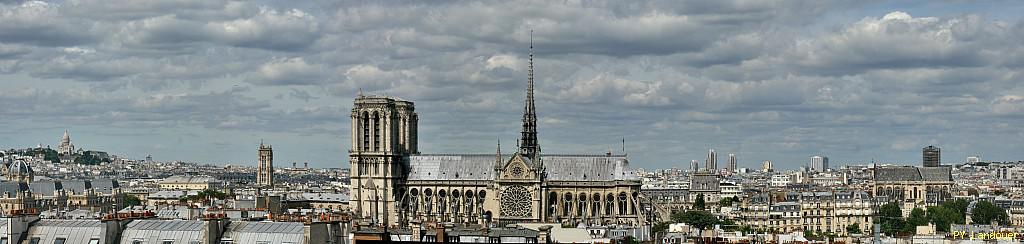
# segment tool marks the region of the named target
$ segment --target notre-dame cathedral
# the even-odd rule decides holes
[[[585,223],[593,225],[614,224],[638,225],[646,222],[647,213],[639,195],[641,183],[628,167],[626,155],[601,154],[583,155],[542,154],[537,138],[537,117],[534,100],[533,57],[531,44],[526,99],[518,150],[511,154],[501,154],[500,142],[495,153],[473,154],[421,154],[417,148],[417,127],[418,119],[413,102],[389,97],[357,95],[351,113],[351,146],[350,153],[351,179],[350,206],[354,216],[380,225],[405,226],[409,221],[495,224],[541,222],[574,224]]]

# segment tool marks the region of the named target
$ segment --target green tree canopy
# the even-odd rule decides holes
[[[902,229],[904,232],[908,232],[912,233],[916,231],[916,226],[923,226],[928,224],[928,219],[924,210],[919,208],[914,208],[911,212],[910,216],[905,221]]]
[[[961,223],[964,219],[963,215],[955,210],[945,206],[946,204],[941,205],[943,206],[938,206],[928,207],[927,214],[928,218],[931,223],[935,224],[938,231],[945,232],[949,232],[952,223]]]
[[[847,233],[852,234],[861,234],[863,233],[860,226],[859,227],[859,223],[856,223],[846,226],[846,229]]]
[[[704,211],[687,211],[680,213],[674,214],[672,217],[673,222],[681,223],[685,223],[698,229],[703,230],[707,228],[721,223],[719,219],[711,213]]]
[[[889,236],[895,236],[895,234],[903,228],[904,224],[902,216],[902,213],[898,204],[893,202],[882,205],[879,209],[878,220],[881,226],[881,231]]]
[[[692,209],[697,210],[705,210],[706,208],[705,199],[704,201],[704,196],[702,193],[697,195],[695,201],[694,201]]]
[[[967,209],[970,203],[966,200],[962,199],[958,199],[956,200],[943,202],[941,206],[945,207],[958,213],[962,216],[967,212]],[[963,218],[962,218],[957,222],[954,223],[963,224],[964,222]]]
[[[995,222],[999,224],[1008,224],[1008,215],[1004,209],[994,205],[990,202],[986,201],[978,201],[971,213],[971,219],[973,223],[980,224],[989,224]]]
[[[133,195],[124,194],[124,204],[127,206],[138,206],[142,205],[141,202],[141,200],[137,197]]]

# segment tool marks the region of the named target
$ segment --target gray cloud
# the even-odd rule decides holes
[[[624,136],[635,165],[645,167],[677,167],[713,147],[724,153],[738,153],[744,166],[770,159],[788,167],[803,164],[808,155],[824,153],[840,163],[877,159],[914,162],[923,144],[943,145],[951,160],[978,153],[989,159],[1020,159],[1012,145],[1024,144],[1022,133],[1014,126],[1024,110],[1022,81],[1024,20],[995,18],[986,12],[932,13],[916,6],[877,15],[872,2],[791,1],[513,2],[436,2],[432,3],[370,2],[105,1],[77,0],[58,3],[0,2],[0,84],[4,132],[14,136],[10,143],[35,143],[39,140],[16,131],[20,128],[86,127],[112,137],[99,142],[139,150],[167,150],[192,160],[252,162],[250,150],[249,142],[262,138],[281,141],[274,146],[293,149],[284,161],[309,161],[319,166],[339,166],[347,138],[348,106],[356,92],[391,95],[416,101],[420,116],[423,152],[490,152],[499,137],[509,145],[516,139],[525,86],[530,33],[533,29],[542,145],[546,152],[599,153],[616,147]],[[142,135],[170,141],[136,146],[124,140],[141,140]],[[965,145],[962,138],[999,138]],[[958,1],[938,4],[957,10]],[[193,140],[195,145],[170,143]]]

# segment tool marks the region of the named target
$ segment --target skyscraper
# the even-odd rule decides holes
[[[265,144],[261,141],[258,151],[258,164],[257,181],[257,185],[264,186],[272,188],[274,183],[273,166],[273,154],[271,146],[269,144]]]
[[[941,166],[940,148],[930,145],[930,146],[923,148],[923,167],[937,167]]]
[[[700,169],[699,162],[698,160],[691,160],[691,167],[690,165],[691,172],[695,172],[699,170]]]
[[[826,171],[829,167],[829,161],[828,157],[817,155],[811,157],[811,171],[822,172]]]
[[[727,170],[729,173],[733,173],[736,171],[737,167],[737,162],[736,155],[731,153],[729,154],[728,155],[728,159]]]
[[[773,164],[772,161],[768,160],[765,160],[762,164],[761,170],[763,171],[761,172],[773,172],[774,170]]]
[[[710,172],[714,172],[717,171],[717,153],[713,150],[715,149],[710,149],[706,160],[706,170]]]

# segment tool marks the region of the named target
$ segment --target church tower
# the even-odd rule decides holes
[[[260,145],[258,149],[258,162],[257,183],[258,185],[273,188],[274,184],[273,153],[271,145],[265,144],[261,141]]]
[[[534,100],[534,76],[533,53],[533,47],[532,32],[529,57],[527,92],[522,121],[522,127],[519,152],[525,157],[537,163],[539,162],[538,155],[540,150],[539,148],[537,136],[537,118]]]
[[[417,127],[418,119],[413,102],[388,97],[374,96],[365,96],[360,92],[354,102],[351,114],[351,146],[349,153],[351,188],[350,206],[356,218],[364,218],[376,224],[402,222],[398,219],[399,195],[407,173],[408,166],[405,160],[409,155],[418,154],[417,141]]]

